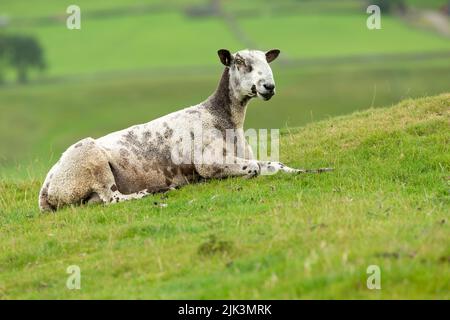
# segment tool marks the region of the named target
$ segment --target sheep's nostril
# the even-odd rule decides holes
[[[275,85],[273,84],[264,84],[264,88],[269,91],[273,91],[275,87]]]

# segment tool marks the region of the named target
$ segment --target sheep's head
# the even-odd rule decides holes
[[[222,63],[229,68],[230,82],[230,87],[234,95],[238,99],[242,99],[246,97],[254,97],[258,96],[264,100],[269,100],[275,93],[275,84],[272,72],[269,63],[276,59],[281,51],[277,49],[273,49],[266,52],[255,50],[242,50],[232,54],[227,49],[220,49],[218,54]]]

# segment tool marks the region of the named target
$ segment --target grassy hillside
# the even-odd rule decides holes
[[[284,131],[281,142],[281,159],[291,166],[306,167],[333,166],[337,171],[328,174],[297,176],[279,175],[248,180],[229,179],[188,186],[164,195],[156,195],[142,200],[105,207],[68,208],[55,214],[40,215],[37,209],[37,195],[41,180],[0,182],[0,298],[436,298],[449,299],[450,228],[448,219],[450,160],[448,125],[450,118],[450,93],[439,96],[405,101],[391,108],[370,110]],[[382,274],[382,289],[373,291],[366,289],[366,267],[374,264],[380,266]],[[81,269],[81,291],[72,291],[65,288],[68,265],[78,265]]]

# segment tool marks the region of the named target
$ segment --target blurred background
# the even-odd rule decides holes
[[[438,94],[450,90],[450,35],[449,16],[450,0],[395,0],[389,1],[341,0],[183,0],[179,1],[161,0],[0,0],[0,178],[5,179],[42,178],[50,166],[69,145],[86,136],[97,137],[133,124],[146,122],[175,110],[201,102],[215,89],[223,68],[216,53],[219,48],[226,48],[235,51],[245,48],[265,49],[280,48],[282,55],[272,66],[277,84],[277,95],[269,102],[255,101],[248,107],[246,128],[282,128],[299,126],[314,121],[372,107],[387,106],[406,98]],[[366,25],[368,4],[378,4],[381,8],[381,30],[369,30]],[[81,8],[81,30],[67,30],[67,6],[75,4]]]

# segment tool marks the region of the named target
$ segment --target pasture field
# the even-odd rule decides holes
[[[256,0],[238,1],[234,0],[232,1],[227,1],[222,5],[229,11],[238,13],[243,12],[255,11],[270,12],[276,9],[300,10],[307,13],[318,12],[354,12],[363,8],[367,3],[363,0],[342,0],[338,1],[330,0],[317,0],[311,1],[305,0],[301,1],[295,0],[280,0],[275,2],[268,0]],[[77,0],[76,4],[90,13],[98,11],[106,11],[122,9],[139,8],[149,8],[155,11],[172,11],[189,8],[195,6],[207,5],[209,0],[125,0],[98,0],[94,1],[86,0]],[[7,0],[3,0],[0,6],[0,12],[5,15],[11,18],[33,18],[47,16],[60,16],[65,14],[65,8],[74,3],[70,1],[35,0],[32,7],[27,1]],[[417,8],[434,9],[440,8],[446,4],[446,0],[405,0],[405,3]]]
[[[419,8],[432,9],[437,9],[442,7],[449,3],[445,1],[447,0],[431,0],[427,1],[419,0],[407,0],[406,2],[412,6]]]
[[[77,0],[76,4],[87,13],[101,12],[115,10],[125,10],[128,8],[149,8],[158,11],[172,11],[181,9],[190,6],[207,2],[203,0],[124,0],[98,0],[94,1],[88,0]],[[13,19],[21,18],[22,19],[30,19],[43,17],[66,16],[66,8],[70,5],[75,4],[74,1],[63,0],[59,1],[49,0],[36,0],[31,7],[28,1],[5,0],[0,5],[0,11],[5,15]]]
[[[0,20],[0,34],[33,35],[42,45],[48,66],[44,72],[31,71],[29,84],[16,85],[14,70],[6,69],[6,83],[0,85],[0,299],[27,298],[175,298],[289,299],[296,298],[399,298],[450,299],[449,186],[450,39],[408,24],[407,20],[395,15],[382,14],[382,30],[368,31],[364,0],[277,1],[262,0],[224,1],[221,14],[208,14],[207,0],[123,0],[75,1],[82,9],[82,31],[65,29],[66,7],[74,1],[34,0],[0,0]],[[215,89],[223,68],[215,52],[221,47],[235,51],[248,47],[266,50],[278,47],[283,53],[272,65],[278,94],[270,102],[252,101],[247,111],[245,128],[281,128],[281,160],[292,167],[335,167],[335,172],[320,175],[268,176],[248,180],[238,179],[215,180],[115,206],[72,207],[53,214],[39,214],[36,197],[46,173],[67,147],[85,136],[98,137],[203,101]],[[72,292],[65,287],[68,265],[79,265],[82,275],[82,290]],[[367,266],[379,265],[382,273],[382,290],[367,290]],[[446,0],[406,0],[420,9],[438,9]]]
[[[284,131],[281,142],[281,160],[294,167],[314,167],[333,166],[336,170],[329,174],[291,176],[287,175],[265,176],[250,180],[238,179],[215,180],[135,201],[111,206],[75,207],[65,209],[54,214],[40,214],[37,209],[37,195],[41,181],[34,179],[0,183],[0,298],[233,298],[382,298],[428,298],[450,299],[449,194],[450,155],[448,130],[450,94],[405,101],[394,107],[375,109],[331,119]],[[366,286],[368,265],[379,265],[382,273],[382,290],[369,290]],[[68,290],[65,285],[67,278],[66,269],[70,264],[81,267],[81,290]]]
[[[45,75],[52,76],[88,74],[114,71],[133,70],[155,68],[159,69],[169,67],[176,68],[182,67],[211,65],[209,57],[217,52],[218,48],[225,46],[236,50],[242,47],[232,36],[220,20],[214,19],[198,19],[193,21],[177,13],[117,17],[98,19],[84,19],[81,32],[72,32],[65,30],[65,23],[38,27],[13,29],[17,32],[22,32],[36,36],[46,49],[46,56],[51,63]],[[204,37],[204,41],[198,42],[198,36]]]
[[[366,28],[367,15],[364,10],[333,13],[323,13],[287,15],[280,13],[274,13],[236,16],[236,22],[239,34],[232,30],[225,20],[220,17],[191,17],[177,6],[169,10],[150,12],[137,15],[132,14],[95,16],[86,15],[82,20],[82,29],[78,31],[70,31],[66,29],[64,18],[51,23],[12,23],[5,30],[11,33],[27,34],[35,36],[43,45],[48,66],[44,74],[33,75],[38,79],[49,77],[56,77],[130,70],[159,70],[163,73],[166,68],[200,67],[210,67],[215,65],[217,60],[211,58],[219,48],[226,48],[235,51],[248,47],[266,50],[276,47],[281,48],[283,60],[301,61],[313,58],[359,57],[389,54],[419,54],[441,52],[450,52],[450,42],[447,38],[412,27],[392,16],[382,16],[382,30],[371,31]],[[249,44],[242,39],[242,35],[253,40]],[[273,29],[266,26],[278,26]],[[345,2],[338,5],[345,7]],[[86,11],[91,10],[88,4]],[[314,5],[320,7],[320,2]]]
[[[398,19],[390,16],[382,16],[382,29],[375,32],[366,28],[367,15],[359,13],[354,14],[320,14],[277,16],[261,16],[253,18],[243,18],[239,20],[242,27],[254,40],[258,44],[264,46],[265,42],[276,47],[282,48],[288,57],[298,59],[316,57],[331,57],[369,55],[401,53],[419,53],[450,50],[450,42],[447,38],[437,35],[430,35],[427,31],[415,30]],[[265,28],[269,25],[276,25],[278,28]]]

